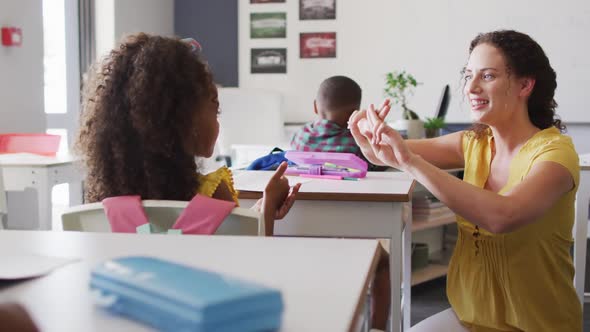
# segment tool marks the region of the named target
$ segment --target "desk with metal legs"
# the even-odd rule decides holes
[[[390,238],[391,304],[391,324],[393,332],[410,328],[411,281],[411,209],[403,208],[410,203],[414,182],[408,175],[400,172],[369,172],[366,178],[355,181],[346,181],[289,177],[291,181],[304,181],[296,202],[285,219],[275,222],[275,235],[333,237],[372,238]],[[253,205],[262,195],[263,189],[273,172],[257,171],[235,171],[234,176],[235,187],[240,191],[240,203],[244,208]]]

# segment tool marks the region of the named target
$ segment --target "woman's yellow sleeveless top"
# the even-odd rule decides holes
[[[558,200],[540,219],[513,232],[502,234],[493,234],[481,228],[476,229],[474,224],[457,215],[458,238],[449,266],[447,281],[447,295],[453,309],[462,323],[473,331],[582,331],[581,305],[576,295],[573,283],[574,270],[570,249],[573,243],[572,236],[575,196],[579,182],[579,165],[578,156],[570,138],[561,134],[558,129],[551,127],[537,133],[526,142],[511,162],[508,183],[498,192],[502,194],[509,191],[524,179],[535,163],[543,161],[550,161],[560,164],[570,172],[575,182],[575,188]],[[465,162],[464,181],[483,189],[489,175],[492,153],[491,148],[492,136],[489,130],[487,136],[477,139],[472,132],[465,132],[462,142]]]

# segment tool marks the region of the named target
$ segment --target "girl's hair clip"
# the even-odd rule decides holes
[[[198,53],[202,51],[202,47],[195,39],[191,38],[185,38],[181,39],[181,41],[187,44],[191,47],[191,51],[195,53]]]

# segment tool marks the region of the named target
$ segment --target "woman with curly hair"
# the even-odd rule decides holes
[[[127,195],[140,195],[142,199],[189,200],[198,193],[215,198],[237,202],[237,192],[234,188],[231,171],[225,167],[204,176],[198,172],[195,157],[211,157],[219,131],[217,90],[211,74],[196,48],[195,42],[185,42],[179,39],[148,35],[141,33],[130,37],[104,59],[89,70],[84,89],[80,129],[75,148],[81,156],[86,169],[85,190],[85,202],[97,202],[109,197]],[[263,210],[267,225],[267,234],[272,234],[275,217],[281,219],[292,206],[299,186],[293,187],[290,193],[288,182],[282,175],[287,164],[281,166],[266,187],[264,195],[257,207]]]
[[[447,295],[452,308],[431,317],[413,327],[411,331],[582,331],[581,307],[573,285],[574,268],[570,252],[574,219],[574,202],[579,180],[578,156],[570,138],[560,132],[565,128],[555,114],[556,75],[541,47],[528,35],[514,31],[501,30],[478,35],[470,44],[468,62],[464,70],[464,93],[470,102],[471,114],[475,124],[472,129],[432,139],[404,141],[398,133],[382,121],[390,107],[386,104],[378,112],[373,107],[352,116],[350,126],[357,142],[372,163],[392,166],[408,173],[457,214],[458,238],[449,267],[447,282]],[[463,182],[440,168],[464,168]]]

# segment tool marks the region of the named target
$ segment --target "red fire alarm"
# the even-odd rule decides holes
[[[3,46],[21,46],[22,44],[22,32],[20,28],[12,27],[2,27],[1,31],[2,43]]]

